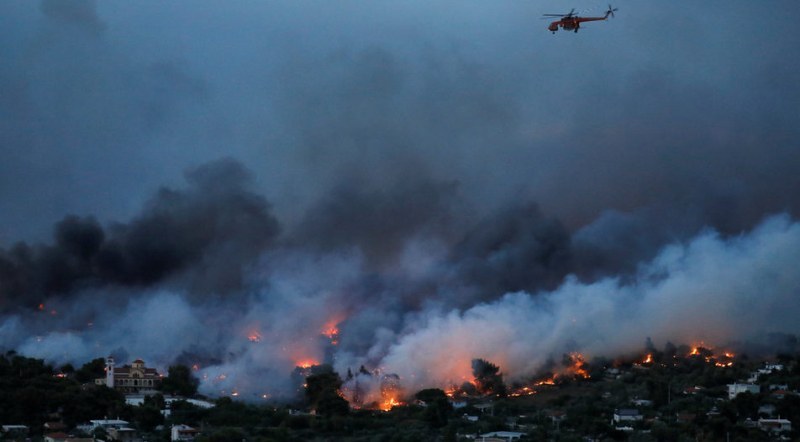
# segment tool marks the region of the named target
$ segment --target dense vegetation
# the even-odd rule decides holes
[[[147,398],[142,406],[127,406],[122,393],[94,384],[93,378],[102,376],[102,359],[94,360],[77,369],[68,365],[57,370],[40,360],[9,353],[0,356],[0,423],[28,425],[32,440],[41,440],[44,422],[61,421],[70,429],[91,419],[118,418],[129,421],[148,440],[169,440],[169,427],[174,424],[185,424],[203,429],[198,441],[301,441],[312,440],[377,441],[458,440],[464,436],[504,430],[525,432],[528,440],[553,440],[710,441],[745,441],[774,440],[777,436],[754,427],[759,417],[779,416],[800,425],[800,395],[774,393],[779,390],[796,391],[800,386],[800,360],[795,353],[770,358],[785,368],[759,377],[760,394],[743,393],[729,401],[726,385],[746,378],[765,363],[760,359],[737,356],[720,361],[709,349],[689,349],[669,345],[660,351],[648,347],[649,360],[610,361],[597,358],[584,366],[590,377],[563,375],[550,384],[538,386],[535,394],[518,394],[520,385],[505,385],[498,367],[485,360],[473,361],[476,389],[455,401],[440,389],[424,389],[388,412],[352,409],[339,393],[342,381],[331,368],[323,365],[306,375],[304,396],[291,406],[262,403],[246,403],[227,397],[216,399],[214,408],[201,408],[184,400],[167,405],[161,393]],[[196,394],[197,381],[187,367],[171,366],[162,386],[164,393],[178,393],[188,397]],[[640,421],[622,424],[611,422],[615,411],[624,408],[637,409],[643,417]],[[783,435],[796,440],[800,433],[795,430]],[[160,412],[166,408],[171,409],[168,418]]]

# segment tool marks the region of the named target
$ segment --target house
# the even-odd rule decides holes
[[[69,437],[69,435],[63,432],[55,432],[53,433],[49,433],[44,435],[44,442],[66,442],[66,441]]]
[[[758,369],[759,374],[770,374],[776,371],[782,371],[785,367],[781,364],[775,364],[765,363],[764,368]]]
[[[772,404],[764,404],[759,407],[757,412],[759,416],[764,416],[771,417],[775,415],[776,411],[776,406]]]
[[[161,375],[153,368],[146,367],[144,361],[140,359],[135,360],[131,365],[127,365],[120,367],[115,367],[115,363],[113,357],[109,356],[106,360],[106,377],[95,379],[95,385],[104,385],[126,393],[141,394],[150,392],[155,393],[157,387],[161,382]]]
[[[27,426],[23,425],[2,425],[3,438],[26,438],[28,434],[29,430]]]
[[[699,392],[704,389],[702,386],[691,386],[693,387],[688,387],[683,390],[683,394],[688,395],[695,395]]]
[[[518,440],[524,436],[525,436],[525,433],[508,431],[498,431],[482,434],[475,440],[479,440],[482,442],[508,442]]]
[[[771,396],[779,400],[783,399],[788,395],[793,394],[789,391],[785,390],[775,390],[771,392]]]
[[[75,427],[80,431],[81,431],[87,434],[93,433],[96,429],[101,428],[105,430],[106,432],[110,429],[115,428],[129,428],[129,422],[123,420],[115,419],[102,419],[100,420],[91,420],[86,424]]]
[[[615,411],[612,420],[612,424],[616,423],[625,422],[630,422],[639,421],[643,420],[643,416],[635,409],[619,409]]]
[[[758,419],[758,428],[765,431],[776,432],[791,431],[791,422],[786,419]]]
[[[727,384],[728,390],[729,399],[734,399],[739,393],[749,392],[753,394],[757,394],[760,393],[760,386],[753,384],[745,384],[735,383],[733,384]]]
[[[66,425],[62,422],[46,422],[43,426],[45,433],[52,432],[62,432],[67,430],[67,429]]]
[[[133,442],[137,440],[137,432],[135,429],[127,427],[121,427],[117,428],[110,428],[106,431],[110,440],[120,442]]]
[[[165,400],[167,408],[166,410],[162,410],[162,414],[166,417],[171,417],[171,404],[176,401],[184,401],[196,406],[204,409],[208,409],[213,408],[215,404],[207,401],[196,399],[191,398],[185,399],[179,397],[167,396]],[[306,415],[307,413],[297,411]],[[290,410],[291,415],[293,410]]]
[[[453,408],[453,409],[457,409],[466,407],[468,405],[466,401],[460,400],[452,400],[451,398],[450,403]]]
[[[69,435],[63,432],[52,432],[44,435],[43,442],[94,442],[94,438],[84,438],[74,437],[73,435]]]
[[[199,430],[196,429],[189,426],[180,424],[181,425],[173,425],[171,429],[171,441],[192,441],[199,434]]]

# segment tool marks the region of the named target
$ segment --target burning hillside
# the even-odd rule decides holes
[[[500,212],[491,219],[442,236],[441,231],[419,231],[407,238],[401,251],[371,250],[393,256],[377,261],[358,248],[342,248],[282,237],[266,201],[246,189],[246,172],[239,164],[224,162],[203,167],[189,174],[190,188],[160,192],[142,214],[127,224],[105,229],[92,219],[69,218],[56,226],[56,244],[0,252],[0,267],[21,278],[44,272],[52,265],[69,267],[59,284],[35,286],[32,279],[3,279],[0,287],[13,299],[30,301],[30,310],[7,311],[0,325],[0,346],[60,363],[112,354],[123,360],[128,353],[138,354],[164,367],[178,360],[198,365],[204,394],[238,393],[241,398],[291,398],[297,394],[299,384],[288,375],[298,366],[302,370],[326,364],[343,377],[342,394],[356,406],[386,408],[425,388],[439,388],[454,396],[524,394],[550,383],[587,377],[589,357],[612,357],[638,350],[642,335],[661,341],[693,342],[685,354],[725,367],[735,360],[701,342],[759,341],[777,323],[793,328],[800,277],[790,264],[800,259],[800,226],[785,215],[767,219],[752,232],[726,238],[712,231],[666,246],[650,260],[642,262],[634,274],[586,278],[570,266],[571,247],[566,229],[530,207]],[[536,284],[530,277],[515,277],[518,272],[546,272],[556,284]],[[666,357],[653,352],[641,365],[663,363]],[[434,203],[430,216],[448,219]],[[503,270],[517,260],[525,269]],[[222,279],[207,287],[202,281],[211,277]],[[366,367],[347,377],[349,369]]]

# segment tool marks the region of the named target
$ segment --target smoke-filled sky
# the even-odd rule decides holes
[[[562,1],[175,1],[8,0],[0,4],[0,347],[62,362],[79,362],[113,353],[124,360],[140,357],[162,368],[175,361],[201,364],[205,391],[287,392],[282,380],[299,361],[331,362],[341,371],[363,365],[399,374],[407,389],[443,385],[468,375],[472,357],[493,361],[510,378],[528,376],[567,350],[599,355],[630,350],[646,339],[732,341],[772,332],[796,333],[800,276],[794,265],[800,252],[800,61],[795,57],[800,11],[793,2],[704,1],[617,1],[617,18],[552,35],[540,14],[576,12],[601,16],[608,5],[588,0]],[[333,325],[341,331],[336,347],[321,333]]]

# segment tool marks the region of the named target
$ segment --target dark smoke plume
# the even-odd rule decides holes
[[[245,268],[272,243],[278,232],[278,221],[271,215],[269,205],[263,198],[247,190],[249,174],[241,165],[231,160],[220,160],[187,172],[188,189],[181,190],[162,188],[148,203],[143,212],[129,223],[115,223],[104,230],[94,217],[68,216],[54,226],[54,245],[30,245],[21,243],[0,252],[0,297],[5,303],[4,310],[18,305],[33,308],[50,296],[68,296],[81,290],[107,286],[146,287],[175,278],[185,278],[190,294],[229,293],[242,287]]]

